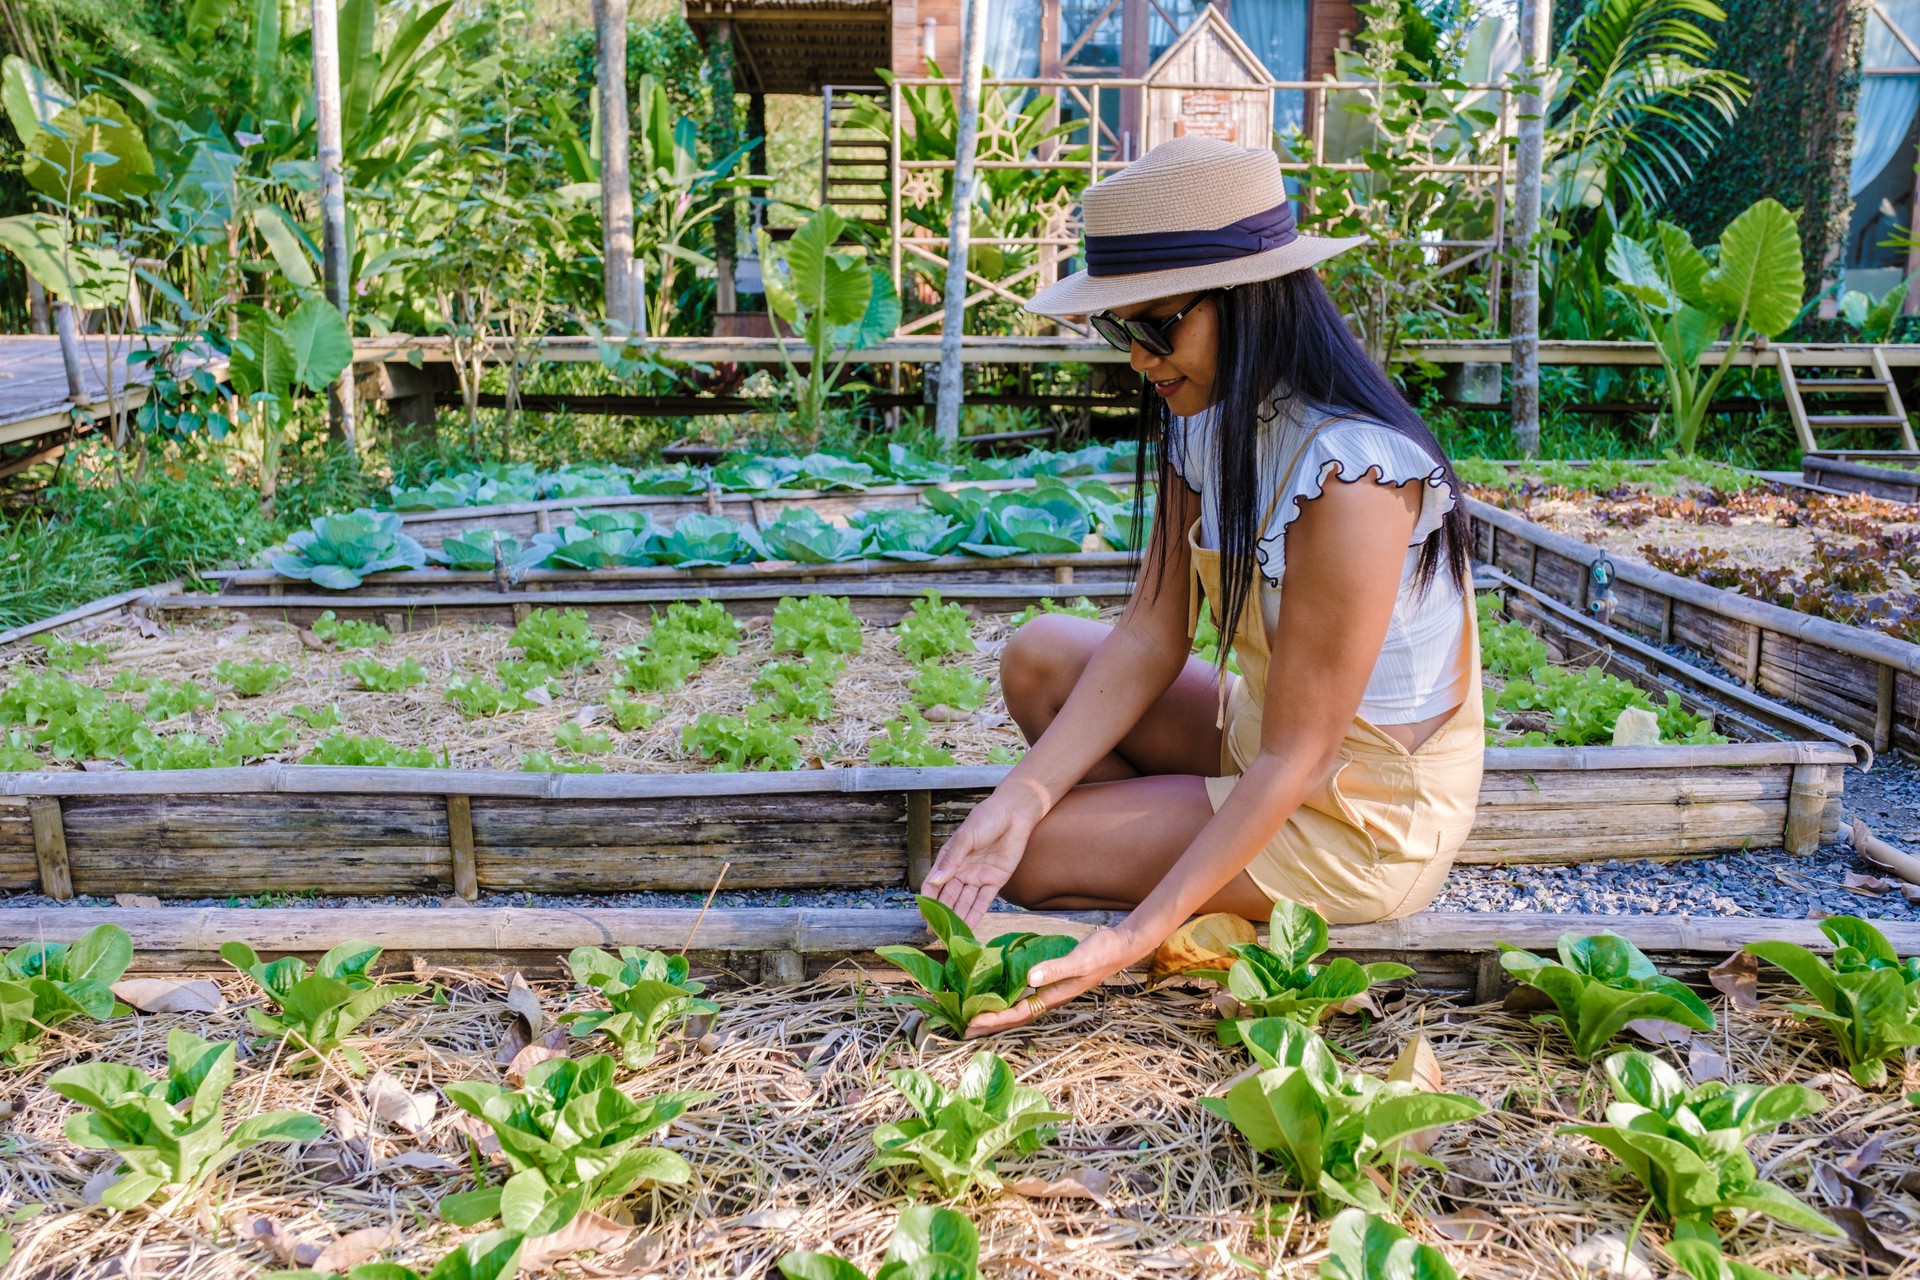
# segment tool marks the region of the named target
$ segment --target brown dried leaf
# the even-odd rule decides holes
[[[371,1259],[393,1244],[398,1234],[397,1224],[363,1228],[337,1238],[319,1251],[310,1265],[313,1269],[330,1273],[343,1273],[351,1268]]]
[[[634,1230],[632,1226],[622,1225],[595,1211],[581,1215],[560,1231],[528,1239],[520,1255],[520,1266],[523,1272],[538,1271],[570,1258],[577,1253],[590,1250],[602,1255],[624,1243]]]
[[[412,1170],[437,1173],[456,1173],[464,1171],[467,1167],[464,1163],[430,1152],[413,1151],[402,1153],[378,1162],[371,1171],[377,1174],[391,1170]]]
[[[524,1085],[528,1071],[540,1062],[565,1056],[566,1029],[556,1025],[543,1033],[539,1039],[523,1048],[515,1055],[507,1066],[507,1076],[516,1087]]]
[[[1414,1083],[1423,1091],[1438,1092],[1443,1088],[1444,1078],[1438,1059],[1427,1037],[1422,1034],[1414,1037],[1399,1054],[1388,1073],[1388,1081],[1404,1081]]]
[[[1603,1232],[1590,1237],[1566,1252],[1565,1259],[1579,1269],[1579,1273],[1595,1280],[1656,1280],[1655,1274],[1641,1255],[1637,1244],[1630,1250],[1626,1239],[1614,1232]]]
[[[1823,1211],[1840,1226],[1848,1237],[1862,1252],[1870,1263],[1890,1269],[1898,1268],[1910,1260],[1908,1255],[1891,1247],[1875,1231],[1863,1212],[1851,1207],[1830,1207]]]
[[[1849,871],[1843,877],[1842,886],[1848,890],[1868,895],[1878,895],[1895,888],[1895,883],[1884,878]]]
[[[1729,1079],[1729,1067],[1723,1056],[1699,1039],[1690,1043],[1688,1050],[1688,1070],[1693,1083],[1697,1086],[1711,1081]]]
[[[123,893],[114,895],[114,901],[118,907],[133,909],[159,909],[162,901],[157,896],[143,894]]]
[[[728,1228],[780,1231],[790,1230],[799,1225],[803,1219],[801,1212],[789,1207],[779,1207],[759,1210],[745,1215],[727,1224]]]
[[[505,999],[506,1007],[524,1021],[524,1029],[529,1043],[547,1028],[547,1018],[538,994],[533,991],[518,971],[509,976]]]
[[[431,1089],[418,1093],[410,1093],[400,1081],[384,1071],[376,1070],[365,1085],[365,1099],[372,1113],[410,1134],[418,1134],[430,1124],[438,1107],[437,1092]]]
[[[1634,1019],[1626,1024],[1625,1030],[1653,1043],[1678,1048],[1687,1048],[1693,1043],[1693,1034],[1691,1030],[1677,1024],[1657,1019]]]
[[[310,630],[303,630],[298,633],[299,640],[303,647],[311,651],[324,653],[329,651],[329,645]]]
[[[1030,1176],[1007,1181],[1004,1185],[1006,1190],[1028,1198],[1086,1199],[1105,1204],[1111,1197],[1113,1179],[1111,1173],[1082,1167],[1062,1177],[1052,1179]]]
[[[1468,1208],[1449,1215],[1428,1219],[1428,1223],[1443,1236],[1456,1242],[1471,1243],[1491,1238],[1505,1231],[1504,1225],[1495,1217],[1486,1211],[1476,1208]]]
[[[226,1003],[219,987],[215,982],[203,979],[188,980],[182,979],[136,978],[113,983],[111,989],[115,997],[141,1012],[150,1014],[173,1013],[218,1013],[224,1011]]]
[[[262,1217],[249,1222],[246,1233],[256,1243],[291,1267],[311,1268],[323,1252],[319,1246],[296,1239],[273,1219]]]
[[[452,1128],[468,1139],[483,1156],[491,1156],[500,1152],[498,1136],[487,1122],[462,1111],[455,1114],[452,1120]]]
[[[331,1128],[333,1133],[343,1141],[348,1143],[365,1144],[370,1132],[360,1112],[343,1105],[336,1105],[331,1112]]]
[[[1229,913],[1212,913],[1194,918],[1178,928],[1155,950],[1152,960],[1150,981],[1158,982],[1174,975],[1202,968],[1227,968],[1234,962],[1232,946],[1256,942],[1257,938],[1254,926],[1240,915]]]
[[[1758,1007],[1757,984],[1759,969],[1758,958],[1742,949],[1708,970],[1709,981],[1714,988],[1727,996],[1732,1008],[1749,1009]]]

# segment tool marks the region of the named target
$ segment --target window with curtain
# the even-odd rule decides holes
[[[1001,78],[1031,78],[1039,75],[1041,32],[1041,0],[989,0],[988,25],[984,62],[988,75]]]
[[[1307,79],[1308,19],[1309,0],[1231,0],[1228,12],[1230,24],[1256,54],[1274,80],[1298,81]],[[1305,92],[1296,90],[1275,92],[1273,129],[1281,133],[1304,128]]]
[[[1870,69],[1912,71],[1918,74],[1865,74],[1857,105],[1857,121],[1850,175],[1850,193],[1858,199],[1900,150],[1920,102],[1920,65],[1886,22],[1889,17],[1911,38],[1920,38],[1920,0],[1883,0],[1868,15],[1862,67]]]

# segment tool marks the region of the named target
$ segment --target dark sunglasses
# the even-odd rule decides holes
[[[1136,342],[1154,355],[1164,357],[1172,353],[1173,347],[1168,331],[1215,291],[1207,289],[1173,315],[1162,319],[1123,319],[1109,310],[1090,315],[1090,322],[1095,331],[1112,346],[1121,351],[1129,351]]]

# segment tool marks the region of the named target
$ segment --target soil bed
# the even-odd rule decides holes
[[[84,1202],[85,1183],[114,1157],[75,1150],[61,1132],[72,1107],[44,1087],[54,1069],[100,1058],[156,1067],[170,1025],[216,1040],[245,1038],[244,985],[221,979],[231,1006],[216,1014],[157,1016],[60,1028],[37,1063],[6,1077],[8,1159],[0,1163],[0,1203],[49,1206],[20,1228],[12,1277],[226,1280],[278,1264],[250,1233],[261,1218],[292,1239],[321,1246],[360,1228],[396,1228],[387,1256],[423,1269],[461,1235],[432,1214],[440,1196],[472,1188],[467,1140],[437,1088],[464,1078],[509,1081],[497,1055],[512,1023],[501,978],[440,970],[447,1005],[410,998],[375,1016],[365,1051],[372,1065],[438,1105],[422,1131],[411,1135],[370,1113],[365,1084],[337,1070],[291,1078],[258,1051],[243,1059],[231,1096],[236,1114],[281,1107],[319,1115],[329,1132],[305,1147],[264,1147],[239,1157],[191,1202],[118,1216]],[[907,1193],[894,1171],[867,1172],[872,1128],[906,1112],[885,1072],[913,1065],[950,1084],[978,1046],[931,1039],[916,1052],[874,985],[847,971],[801,988],[728,990],[708,1039],[668,1042],[654,1063],[621,1081],[634,1096],[697,1088],[717,1094],[674,1124],[663,1141],[693,1165],[691,1184],[636,1192],[611,1210],[633,1228],[596,1259],[563,1264],[565,1274],[709,1277],[760,1275],[791,1248],[835,1250],[871,1271]],[[1115,987],[991,1045],[1069,1117],[1051,1149],[1001,1161],[1006,1177],[1074,1178],[1104,1190],[1104,1200],[975,1194],[962,1203],[980,1230],[985,1274],[1025,1278],[1232,1275],[1234,1253],[1290,1278],[1316,1275],[1326,1239],[1233,1130],[1197,1105],[1247,1067],[1246,1054],[1213,1041],[1211,1004],[1201,992],[1128,993]],[[1379,1020],[1333,1020],[1328,1034],[1377,1075],[1420,1033],[1433,1044],[1445,1089],[1478,1097],[1489,1113],[1441,1131],[1433,1150],[1451,1169],[1402,1174],[1403,1221],[1419,1237],[1442,1247],[1463,1275],[1503,1279],[1573,1274],[1569,1257],[1633,1235],[1640,1192],[1596,1146],[1555,1130],[1598,1115],[1605,1083],[1566,1053],[1563,1041],[1514,1015],[1412,995],[1389,997]],[[1879,1139],[1879,1157],[1858,1175],[1876,1195],[1864,1222],[1887,1246],[1910,1257],[1920,1251],[1920,1202],[1913,1194],[1920,1114],[1899,1099],[1920,1080],[1913,1067],[1880,1092],[1860,1091],[1836,1068],[1824,1038],[1770,1000],[1753,1012],[1720,1008],[1722,1031],[1670,1053],[1683,1067],[1740,1081],[1809,1083],[1830,1099],[1827,1111],[1750,1142],[1760,1173],[1824,1208],[1816,1174]],[[1778,1273],[1859,1274],[1858,1249],[1757,1221],[1728,1233],[1727,1251]],[[586,998],[536,983],[549,1014]],[[1638,1237],[1658,1243],[1665,1230],[1648,1221]]]

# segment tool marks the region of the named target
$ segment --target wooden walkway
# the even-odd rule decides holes
[[[26,441],[43,440],[48,449],[30,449],[24,459],[18,456],[0,466],[0,476],[20,468],[30,459],[47,456],[65,440],[107,424],[116,395],[129,414],[146,401],[146,370],[136,367],[129,376],[127,354],[148,340],[138,335],[84,335],[80,341],[80,397],[74,398],[57,336],[0,335],[0,448]],[[218,376],[225,377],[224,356],[209,365]]]

